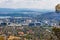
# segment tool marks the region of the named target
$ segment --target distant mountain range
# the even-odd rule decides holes
[[[29,9],[25,8],[21,9],[23,8],[18,9],[14,9],[6,8],[0,8],[0,16],[5,16],[18,17],[36,17],[37,19],[46,20],[44,19],[54,20],[52,19],[56,20],[60,20],[60,13],[56,13],[56,12],[49,10],[47,10],[43,9],[45,10],[41,9]]]
[[[8,8],[0,8],[0,12],[46,12],[50,10],[40,9],[35,9],[23,8],[16,9]]]
[[[14,9],[6,8],[0,8],[0,16],[9,16],[13,17],[11,16],[22,17],[30,17],[42,14],[48,12],[49,12],[49,10],[45,10],[35,9],[29,9],[25,8],[21,9],[23,8],[18,9]]]

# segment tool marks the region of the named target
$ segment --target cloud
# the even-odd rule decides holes
[[[0,0],[0,8],[30,8],[43,9],[54,9],[55,5],[59,3],[60,3],[60,0]]]

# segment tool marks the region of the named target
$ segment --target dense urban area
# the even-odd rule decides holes
[[[58,40],[59,39],[59,33],[58,32],[60,29],[58,29],[59,28],[59,25],[57,26],[57,24],[56,23],[51,23],[49,24],[49,21],[47,21],[46,20],[42,22],[28,17],[14,17],[14,18],[11,18],[11,17],[3,17],[3,18],[0,18],[0,40]],[[58,33],[58,34],[55,34],[55,32]],[[58,27],[58,28],[55,27]],[[57,29],[58,29],[58,30]],[[57,36],[58,35],[58,36]]]

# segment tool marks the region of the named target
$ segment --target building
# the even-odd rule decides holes
[[[32,27],[36,25],[33,23],[29,23],[29,27],[30,26]]]

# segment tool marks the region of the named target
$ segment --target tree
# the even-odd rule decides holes
[[[54,27],[52,30],[56,36],[57,36],[58,40],[60,40],[60,28]]]

